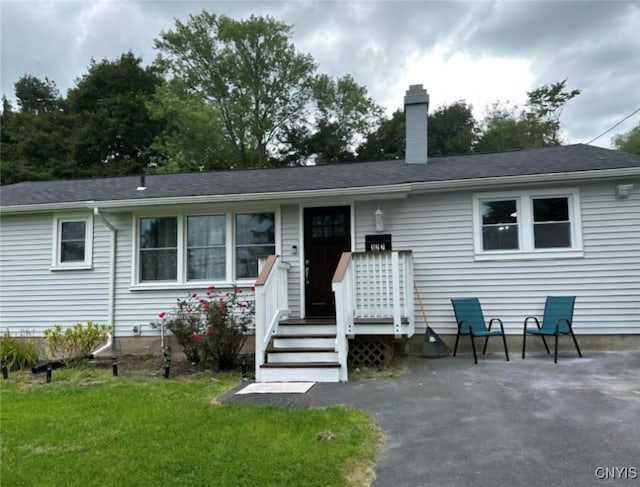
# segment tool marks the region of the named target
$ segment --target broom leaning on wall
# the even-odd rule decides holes
[[[414,279],[413,284],[414,289],[426,327],[425,333],[425,337],[423,345],[422,356],[428,358],[438,358],[448,356],[451,352],[449,348],[434,330],[431,329],[429,325],[421,297],[415,281]]]

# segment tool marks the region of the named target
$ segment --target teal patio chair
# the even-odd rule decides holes
[[[494,336],[502,336],[505,351],[506,361],[509,361],[509,357],[503,325],[502,321],[498,318],[492,318],[487,329],[485,319],[478,298],[457,298],[451,299],[456,319],[458,329],[453,354],[455,357],[460,335],[470,335],[474,358],[474,362],[478,364],[474,337],[485,337],[485,341],[483,351],[485,355],[489,337]],[[494,321],[499,324],[501,330],[491,330]]]
[[[548,355],[550,352],[544,336],[555,336],[554,363],[557,363],[558,343],[558,335],[563,334],[565,335],[570,334],[577,350],[579,357],[583,357],[573,331],[572,323],[575,300],[575,296],[548,296],[546,299],[542,323],[541,325],[537,318],[533,316],[527,317],[524,322],[522,358],[525,359],[526,338],[528,334],[537,335],[541,337]],[[527,328],[528,320],[534,320],[537,328]]]

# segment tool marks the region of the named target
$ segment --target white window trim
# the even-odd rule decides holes
[[[76,270],[89,270],[93,269],[92,253],[93,247],[93,214],[81,213],[83,214],[54,214],[52,228],[52,261],[50,271]],[[77,222],[81,221],[85,223],[85,250],[84,261],[72,262],[61,262],[61,243],[60,239],[62,235],[61,229],[62,223],[71,222]]]
[[[219,288],[248,287],[254,284],[256,278],[244,279],[235,279],[235,214],[262,213],[273,213],[275,229],[275,254],[281,254],[281,217],[279,208],[271,207],[253,207],[230,210],[213,209],[209,211],[201,208],[192,211],[188,210],[177,211],[147,212],[136,213],[132,215],[133,240],[132,245],[132,269],[130,290],[193,289],[214,285]],[[187,247],[186,222],[188,216],[207,216],[209,215],[224,215],[226,219],[226,275],[224,280],[187,280]],[[140,270],[139,249],[139,222],[141,218],[160,218],[163,217],[177,217],[178,223],[178,250],[177,281],[140,281],[139,274]]]
[[[583,247],[580,202],[580,193],[578,188],[561,188],[559,189],[528,190],[482,193],[473,194],[473,224],[474,256],[475,260],[519,260],[565,258],[579,258],[584,256]],[[567,197],[569,201],[568,207],[571,231],[571,247],[564,248],[534,249],[533,228],[533,209],[532,200],[546,197]],[[509,199],[516,200],[518,216],[518,234],[519,250],[483,250],[482,237],[482,220],[481,211],[483,201],[492,201]]]

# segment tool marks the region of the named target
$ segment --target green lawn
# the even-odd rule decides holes
[[[259,406],[217,404],[215,398],[238,382],[238,376],[226,376],[217,379],[207,374],[195,379],[151,379],[112,377],[107,370],[89,369],[79,370],[63,369],[54,371],[52,384],[44,384],[44,376],[39,376],[37,382],[15,375],[0,384],[1,486],[176,486],[337,486],[366,484],[375,457],[381,434],[375,422],[363,412],[345,407],[301,410],[288,410]]]

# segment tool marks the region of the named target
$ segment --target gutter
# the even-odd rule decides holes
[[[126,209],[165,205],[204,204],[227,203],[272,200],[288,201],[304,198],[348,197],[358,199],[368,199],[374,193],[377,199],[386,196],[406,197],[411,191],[437,191],[497,186],[508,184],[534,184],[538,183],[576,181],[580,180],[628,177],[640,177],[640,167],[633,166],[624,168],[521,175],[435,181],[421,181],[393,184],[307,190],[217,195],[209,195],[113,200],[99,201],[102,209]],[[94,207],[97,202],[93,201],[68,202],[7,206],[0,208],[0,212],[6,214],[44,211],[59,211],[67,209],[83,209]]]
[[[112,347],[112,351],[115,351],[115,340],[112,339],[116,337],[115,318],[115,284],[116,262],[117,236],[117,230],[112,223],[108,221],[96,206],[93,210],[94,216],[100,219],[103,224],[110,230],[111,234],[110,259],[109,281],[108,296],[108,322],[111,325],[112,331],[109,337],[109,343]],[[105,347],[104,347],[99,350],[102,351]]]

